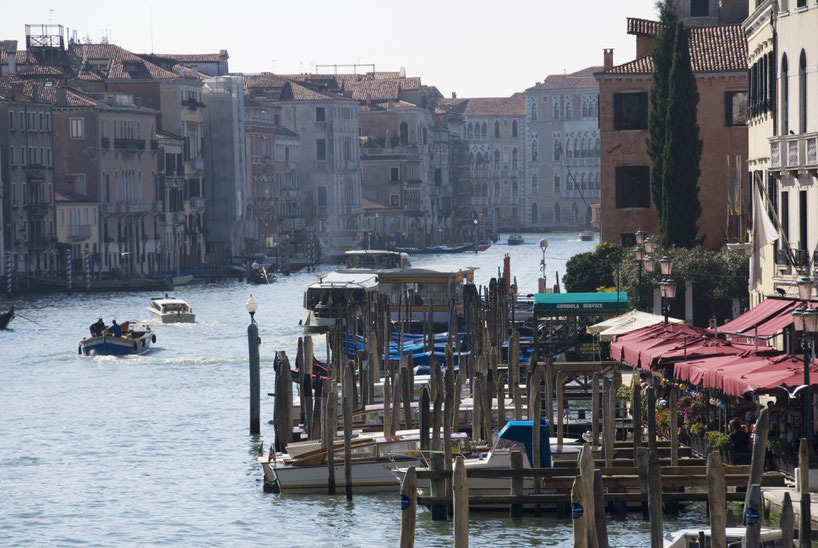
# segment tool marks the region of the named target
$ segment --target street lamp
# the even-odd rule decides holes
[[[477,218],[473,218],[473,235],[474,249],[474,253],[477,253],[477,229],[479,222]]]
[[[546,278],[546,265],[545,254],[549,244],[548,240],[546,238],[542,238],[539,243],[539,245],[542,251],[541,269],[542,273],[542,279],[545,280]]]
[[[664,316],[664,322],[666,326],[668,323],[668,318],[670,307],[670,300],[674,299],[676,295],[676,283],[672,279],[666,278],[659,283],[662,306],[662,312]]]
[[[813,437],[812,411],[811,407],[812,397],[809,374],[812,349],[811,346],[813,333],[818,332],[818,311],[810,306],[812,287],[812,280],[806,276],[801,276],[797,282],[800,298],[804,303],[792,313],[793,317],[795,330],[801,332],[801,349],[804,359],[804,384],[806,388],[802,394],[802,427],[807,443],[809,459],[809,468],[813,468],[815,464]]]
[[[644,240],[644,234],[641,230],[636,233],[637,244],[635,251],[635,256],[638,266],[638,286],[637,290],[638,294],[638,302],[637,309],[642,310],[642,274],[644,255],[644,248],[642,244]]]
[[[669,277],[672,272],[673,261],[669,256],[665,255],[660,260],[660,269],[661,275]]]
[[[258,303],[251,293],[245,304],[245,307],[250,315],[251,321],[247,329],[249,357],[250,389],[250,434],[260,434],[260,368],[258,327],[254,319],[254,315],[258,307]]]
[[[251,295],[247,300],[245,304],[246,309],[250,315],[251,319],[251,323],[256,323],[254,319],[254,315],[258,308],[258,303],[256,299]]]

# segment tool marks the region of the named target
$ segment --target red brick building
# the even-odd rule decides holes
[[[632,244],[631,235],[638,230],[654,234],[659,232],[658,216],[650,197],[650,171],[652,166],[646,147],[649,96],[653,65],[649,54],[652,40],[659,28],[659,22],[628,18],[628,33],[637,37],[637,59],[617,66],[613,65],[613,50],[605,50],[603,71],[595,75],[599,83],[599,117],[601,140],[600,240],[609,242]],[[736,157],[740,157],[743,186],[747,188],[746,164],[748,147],[746,119],[747,79],[747,44],[741,25],[723,25],[690,28],[690,55],[700,97],[697,117],[703,146],[698,184],[702,213],[698,221],[698,233],[704,236],[703,246],[710,249],[720,248],[726,241],[728,183],[734,185]],[[728,176],[727,157],[731,165]]]

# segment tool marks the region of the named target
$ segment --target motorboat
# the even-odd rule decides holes
[[[308,330],[317,331],[325,331],[334,326],[339,319],[345,316],[350,307],[367,305],[368,295],[378,291],[379,277],[375,271],[367,270],[360,271],[350,270],[348,271],[334,271],[320,277],[315,281],[305,286],[303,301],[303,310],[300,325]]]
[[[699,539],[700,533],[704,533],[706,545],[710,546],[711,529],[709,527],[698,529],[685,529],[666,533],[664,537],[663,548],[702,548]],[[791,538],[787,543],[783,539],[782,530],[762,527],[760,534],[760,548],[771,548],[790,547],[794,544]],[[727,527],[725,531],[726,535],[727,546],[739,548],[746,548],[746,527]]]
[[[6,329],[8,325],[15,316],[15,312],[13,307],[5,312],[0,314],[0,330]]]
[[[274,271],[270,269],[262,263],[254,262],[248,270],[247,275],[247,282],[254,284],[269,284],[274,282],[276,278]]]
[[[524,239],[523,238],[520,234],[510,234],[507,240],[507,244],[511,246],[512,245],[521,245],[525,243]]]
[[[579,239],[582,241],[591,241],[594,239],[594,235],[592,231],[581,231],[579,234]]]
[[[166,293],[165,297],[151,299],[151,304],[147,309],[155,319],[159,320],[163,323],[189,323],[195,321],[195,315],[188,303],[183,300],[169,297]]]
[[[147,324],[135,321],[129,321],[118,325],[119,330],[113,327],[107,328],[99,334],[81,340],[79,347],[79,353],[86,356],[143,354],[150,350],[151,346],[156,340],[156,336]]]
[[[351,439],[352,471],[352,486],[355,491],[371,492],[397,489],[400,484],[392,469],[397,466],[406,467],[419,465],[421,461],[419,430],[397,431],[394,436],[385,437],[382,432],[368,434],[359,432]],[[327,449],[323,448],[320,439],[287,444],[285,453],[272,453],[268,455],[260,455],[257,459],[264,472],[264,491],[269,492],[307,493],[324,491],[328,488]],[[336,485],[343,486],[346,482],[344,467],[344,439],[335,439],[333,443]],[[452,449],[454,454],[461,454],[468,444],[468,437],[461,433],[452,433]]]

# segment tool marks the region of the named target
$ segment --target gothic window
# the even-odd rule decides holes
[[[586,190],[586,174],[584,173],[582,173],[580,179],[580,190]]]
[[[494,160],[493,169],[495,170],[499,170],[500,168],[500,154],[499,150],[495,150],[494,153]]]
[[[535,140],[532,140],[531,151],[531,157],[532,161],[537,161],[538,157],[538,143],[537,139],[533,139]]]
[[[495,138],[499,138],[500,136],[500,126],[498,121],[495,121],[494,124],[494,136]]]
[[[781,66],[781,134],[784,135],[788,134],[789,129],[788,120],[788,73],[788,63],[786,54],[783,55]]]
[[[468,137],[471,138],[473,137],[473,127],[472,123],[469,123],[468,126]]]
[[[581,157],[585,158],[586,157],[588,156],[587,143],[586,139],[583,137],[581,141]]]
[[[559,173],[555,173],[554,176],[554,193],[558,195],[561,191],[561,184],[560,177]]]
[[[599,157],[600,153],[600,139],[598,135],[595,139],[594,154],[595,157]]]
[[[500,196],[500,185],[499,181],[494,183],[494,196],[497,198],[501,197]]]
[[[531,222],[535,224],[539,222],[538,213],[538,207],[536,203],[532,203],[531,212]]]
[[[512,137],[517,137],[518,135],[518,127],[517,122],[515,119],[512,124]]]
[[[486,138],[487,136],[487,126],[486,122],[484,122],[482,123],[481,134],[482,138]]]
[[[806,133],[807,129],[807,102],[806,57],[805,51],[802,48],[799,63],[799,133]]]
[[[512,195],[513,197],[517,197],[518,189],[518,184],[516,181],[512,183]]]
[[[573,96],[569,95],[565,97],[565,119],[570,121],[573,117]]]
[[[531,120],[535,120],[535,122],[538,118],[537,108],[538,108],[536,101],[537,100],[533,100],[530,104],[529,115]]]
[[[531,191],[534,195],[538,193],[538,176],[535,172],[532,176],[531,181]]]
[[[555,133],[553,143],[553,160],[558,162],[561,158],[562,154],[562,145],[560,135],[559,133]]]
[[[402,121],[399,127],[400,135],[400,143],[403,147],[408,145],[408,124]]]
[[[516,148],[514,148],[512,152],[512,170],[517,170],[518,168],[518,152]]]
[[[553,99],[553,119],[557,120],[560,119],[560,96],[554,96]]]
[[[566,159],[571,159],[574,157],[573,152],[574,152],[573,147],[573,139],[569,138],[567,139],[566,140]]]

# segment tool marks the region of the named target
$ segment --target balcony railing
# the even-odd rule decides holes
[[[818,172],[818,134],[813,133],[794,135],[770,137],[770,169],[774,171],[782,170],[796,172],[808,172],[813,171]]]
[[[73,225],[69,225],[67,231],[67,236],[70,241],[80,241],[88,239],[91,237],[91,224],[75,224]]]
[[[46,201],[41,201],[29,201],[24,205],[24,209],[33,215],[45,215],[51,208],[51,204]]]
[[[114,148],[118,150],[145,150],[145,140],[141,139],[119,138],[114,138]]]
[[[810,264],[810,254],[808,250],[804,249],[796,249],[779,248],[776,253],[776,264],[781,267],[793,266],[799,269],[809,268]]]
[[[770,167],[773,169],[781,169],[781,143],[775,138],[770,138]]]

